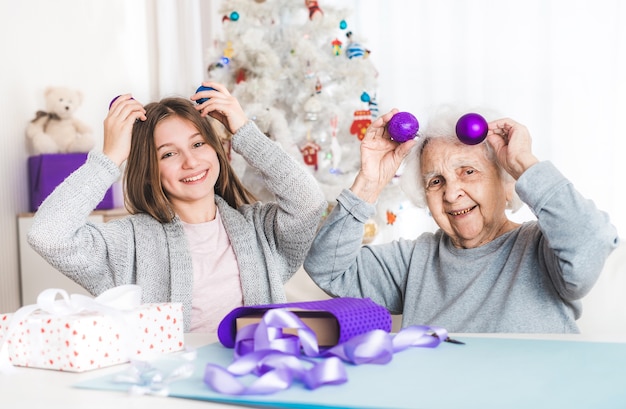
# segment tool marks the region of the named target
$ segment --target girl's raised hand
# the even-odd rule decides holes
[[[213,82],[202,82],[203,87],[213,88],[213,90],[203,90],[198,92],[191,97],[191,100],[199,102],[204,99],[207,99],[197,105],[196,108],[200,112],[202,116],[210,116],[221,122],[231,133],[235,133],[246,123],[248,119],[243,109],[236,98],[221,84]]]
[[[127,159],[130,149],[132,130],[133,126],[137,120],[146,121],[146,112],[142,104],[132,98],[131,94],[124,94],[115,98],[110,105],[110,109],[104,121],[104,132],[103,153],[119,166]]]

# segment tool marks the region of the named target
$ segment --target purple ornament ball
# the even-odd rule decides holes
[[[456,125],[456,133],[459,140],[468,145],[475,145],[481,143],[486,137],[488,130],[488,125],[486,120],[480,115],[476,113],[468,113],[459,118]]]
[[[201,85],[201,86],[197,88],[196,93],[200,92],[201,91],[215,90],[214,88]],[[197,104],[201,104],[205,102],[211,98],[202,98],[196,101]]]
[[[117,96],[111,100],[110,104],[109,105],[109,110],[111,109],[112,105],[121,95],[119,95]],[[131,99],[135,99],[133,98],[131,97]]]
[[[119,95],[117,96],[111,100],[111,101],[109,105],[109,110],[111,109],[112,105],[121,95]]]
[[[397,112],[390,120],[387,125],[387,130],[389,133],[392,140],[402,143],[415,138],[419,129],[419,123],[415,116],[408,112]]]

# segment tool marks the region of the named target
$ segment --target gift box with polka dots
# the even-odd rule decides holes
[[[110,311],[106,313],[85,311],[70,315],[55,315],[37,310],[19,322],[12,320],[13,314],[0,314],[0,343],[8,353],[8,358],[11,364],[17,366],[49,369],[72,372],[81,372],[123,363],[133,360],[148,360],[163,354],[178,351],[184,349],[184,337],[182,303],[157,303],[155,304],[144,304],[130,311]],[[9,339],[4,339],[10,327],[12,335]]]

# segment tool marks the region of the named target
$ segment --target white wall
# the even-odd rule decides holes
[[[151,79],[147,16],[143,2],[130,2],[122,0],[97,0],[91,1],[69,0],[26,0],[22,1],[0,0],[0,49],[2,54],[0,68],[1,97],[0,102],[0,172],[2,179],[0,194],[0,312],[13,311],[19,307],[19,291],[17,229],[17,214],[28,211],[27,168],[27,153],[24,131],[37,110],[44,109],[43,91],[47,86],[66,86],[78,89],[84,93],[84,102],[75,116],[92,127],[99,148],[102,143],[102,122],[110,100],[122,92],[132,92],[143,100],[151,97],[149,84]]]

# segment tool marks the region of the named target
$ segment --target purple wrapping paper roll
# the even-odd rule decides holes
[[[339,345],[355,336],[377,329],[383,330],[387,332],[391,332],[392,320],[389,311],[368,298],[335,298],[326,300],[287,303],[240,307],[233,310],[223,318],[218,327],[218,338],[225,347],[231,348],[235,347],[236,331],[236,319],[245,316],[277,308],[292,308],[313,311],[326,311],[335,316],[339,325]]]

